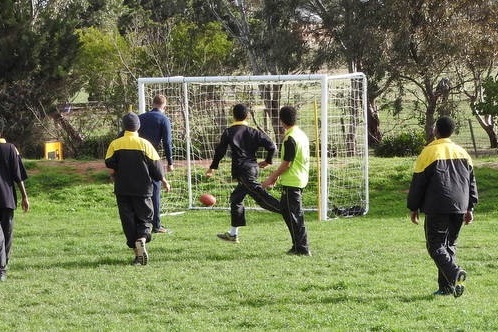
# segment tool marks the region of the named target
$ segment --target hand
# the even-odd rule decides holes
[[[261,169],[263,169],[269,165],[271,165],[266,161],[262,161],[258,163],[258,164]]]
[[[205,172],[206,177],[210,178],[211,177],[214,175],[214,170],[210,168],[206,171],[206,174]]]
[[[469,210],[469,211],[466,212],[464,216],[464,221],[466,225],[471,224],[473,220],[473,212]]]
[[[23,197],[21,202],[22,208],[24,212],[28,212],[29,210],[29,202],[27,197]]]
[[[174,166],[172,165],[167,165],[166,171],[168,172],[172,172],[174,170]]]
[[[165,180],[163,182],[162,180],[163,187],[166,192],[170,192],[171,191],[171,187],[169,182]]]
[[[272,189],[274,186],[276,182],[276,179],[273,180],[271,177],[269,177],[261,183],[262,187],[266,189]]]
[[[416,211],[411,211],[411,222],[418,225],[419,223],[419,214],[418,210],[414,210]]]

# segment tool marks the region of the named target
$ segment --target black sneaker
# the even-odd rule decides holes
[[[311,252],[309,251],[304,252],[296,251],[295,249],[291,249],[287,251],[288,256],[289,255],[306,256],[312,256]]]
[[[232,235],[228,232],[224,232],[226,233],[218,233],[217,236],[218,238],[228,242],[239,243],[239,240],[237,235]]]
[[[453,294],[455,298],[460,297],[463,293],[465,289],[465,287],[464,283],[466,279],[466,272],[463,270],[459,270],[455,279],[455,282],[453,290]]]
[[[296,255],[297,253],[295,249],[293,248],[289,249],[286,253],[288,255]]]
[[[433,293],[433,295],[438,296],[443,296],[452,295],[453,293],[452,289],[450,288],[441,288],[439,289]]]

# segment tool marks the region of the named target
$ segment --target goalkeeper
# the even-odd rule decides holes
[[[214,157],[210,166],[206,173],[207,178],[213,176],[214,172],[218,167],[221,160],[225,155],[228,148],[230,146],[232,159],[231,168],[232,177],[238,181],[238,183],[230,195],[231,221],[231,226],[228,232],[217,234],[218,238],[226,241],[239,243],[238,231],[239,227],[246,226],[245,208],[243,202],[246,195],[250,195],[262,208],[273,212],[280,213],[280,206],[279,201],[268,193],[261,185],[258,181],[259,168],[264,168],[272,163],[272,160],[276,152],[276,145],[265,133],[249,126],[247,120],[249,112],[246,106],[242,104],[236,104],[233,108],[234,123],[223,131],[219,144],[215,149]],[[258,164],[256,154],[260,146],[266,150],[266,158]]]

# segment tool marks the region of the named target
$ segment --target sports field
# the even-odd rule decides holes
[[[149,245],[150,263],[146,266],[131,266],[131,250],[125,246],[112,190],[106,171],[89,164],[26,162],[30,176],[28,185],[32,210],[27,215],[17,210],[13,250],[7,282],[0,283],[0,331],[364,331],[498,331],[498,285],[496,278],[498,263],[498,172],[495,158],[475,160],[481,202],[475,212],[475,224],[463,227],[459,244],[459,261],[468,273],[465,294],[460,298],[432,296],[436,286],[436,270],[425,249],[422,226],[410,224],[405,204],[413,158],[370,159],[370,211],[366,216],[319,222],[314,213],[306,214],[312,257],[297,257],[284,254],[291,247],[288,232],[279,215],[264,212],[248,211],[249,226],[241,230],[241,244],[222,243],[214,234],[227,230],[230,215],[223,211],[188,211],[183,214],[164,217],[163,223],[175,232],[169,235],[157,235]]]

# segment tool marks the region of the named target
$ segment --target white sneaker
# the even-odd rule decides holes
[[[146,248],[146,240],[144,239],[140,239],[135,242],[136,252],[136,256],[140,265],[146,265],[148,261],[148,254]]]

